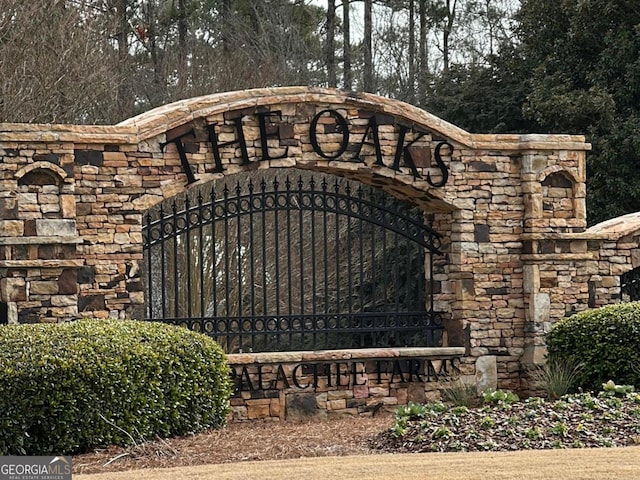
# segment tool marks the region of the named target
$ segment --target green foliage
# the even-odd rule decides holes
[[[408,423],[406,419],[399,419],[397,417],[391,429],[392,435],[397,438],[405,436],[407,432],[407,423]]]
[[[476,386],[465,382],[458,378],[458,379],[446,382],[442,390],[442,397],[445,402],[451,403],[456,406],[461,406],[468,407],[476,405],[478,402],[478,394]]]
[[[640,365],[640,351],[637,347],[640,343],[640,303],[633,302],[584,311],[559,321],[551,328],[546,337],[550,362],[580,363],[582,367],[577,375],[576,384],[587,390],[599,391],[602,384],[614,378],[623,384],[634,385],[640,384],[640,373],[637,366]]]
[[[0,328],[0,455],[40,455],[82,452],[97,446],[111,444],[126,445],[142,439],[182,435],[224,425],[227,416],[231,384],[225,358],[219,346],[206,336],[160,323],[129,321],[84,320],[75,322],[56,324],[12,325]]]
[[[432,113],[470,132],[485,133],[507,133],[537,131],[536,122],[524,117],[522,106],[527,98],[526,78],[530,74],[515,55],[513,49],[505,45],[499,56],[490,57],[487,64],[480,65],[476,64],[454,65],[446,72],[434,78],[430,85],[430,94],[424,107]]]
[[[484,402],[488,404],[492,403],[503,404],[511,404],[519,401],[519,397],[514,393],[510,391],[488,389],[490,390],[485,391],[483,395]]]
[[[430,410],[430,405],[420,404],[410,402],[406,405],[397,408],[395,415],[397,419],[409,418],[410,419],[423,418]]]
[[[586,134],[594,147],[588,156],[587,203],[589,207],[589,223],[640,210],[640,178],[637,174],[637,165],[640,158],[640,107],[640,91],[637,87],[640,81],[640,12],[635,3],[612,0],[559,1],[553,0],[523,0],[518,15],[519,56],[527,62],[529,71],[527,99],[523,106],[526,117],[537,122],[543,131]]]
[[[610,395],[621,395],[625,396],[634,392],[636,388],[632,385],[619,385],[615,384],[612,380],[610,380],[602,385],[603,392]]]
[[[542,436],[542,432],[540,428],[536,427],[532,427],[525,430],[525,438],[533,440],[538,439]]]
[[[453,433],[450,428],[446,427],[437,427],[434,431],[432,435],[433,439],[448,439],[452,437]]]
[[[569,428],[566,423],[562,422],[556,422],[558,423],[554,424],[551,430],[551,433],[558,436],[564,437],[568,436]]]
[[[557,411],[561,411],[565,410],[569,408],[569,404],[563,400],[558,400],[554,403],[552,408]]]
[[[470,412],[468,407],[463,405],[458,405],[460,406],[456,406],[451,409],[451,413],[458,416],[463,416]]]
[[[484,429],[489,429],[494,427],[496,423],[495,419],[489,416],[485,416],[481,419],[480,423],[480,427]]]
[[[576,385],[577,379],[582,367],[581,365],[576,365],[565,360],[557,359],[550,360],[543,366],[532,373],[534,384],[537,388],[545,392],[546,396],[550,399],[559,399],[564,395],[571,392]]]
[[[587,392],[566,395],[554,402],[535,397],[507,404],[507,398],[514,399],[505,391],[492,392],[488,394],[492,399],[482,407],[472,408],[447,406],[440,403],[420,405],[415,404],[399,407],[396,412],[396,422],[390,431],[391,444],[405,451],[497,451],[524,449],[601,447],[638,444],[640,429],[637,420],[640,415],[639,396],[632,387],[607,382],[597,395]]]

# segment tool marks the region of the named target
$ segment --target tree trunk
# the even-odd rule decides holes
[[[373,0],[365,0],[364,5],[364,67],[363,90],[367,92],[373,92],[374,89],[372,47],[372,6]]]
[[[456,10],[457,0],[446,0],[447,15],[447,19],[445,27],[443,33],[443,73],[447,73],[449,69],[450,59],[450,47],[449,43],[455,17]]]
[[[413,104],[415,100],[416,61],[415,60],[415,4],[414,0],[409,0],[409,39],[408,54],[409,58],[408,79],[408,92],[407,101]]]
[[[231,0],[223,0],[222,5],[221,11],[222,17],[222,45],[224,60],[230,64],[231,62],[230,54],[231,50],[230,29],[231,29]]]
[[[163,58],[158,46],[158,14],[154,7],[153,2],[148,2],[146,12],[146,22],[149,26],[148,40],[148,44],[147,48],[149,52],[153,74],[153,86],[152,91],[147,93],[150,102],[150,106],[154,107],[159,105],[166,101],[165,88],[166,87],[163,69]]]
[[[185,93],[187,85],[187,24],[185,0],[179,0],[178,5],[178,64],[177,68],[178,82],[178,96],[182,97]]]
[[[115,7],[116,12],[118,29],[117,34],[118,55],[120,60],[126,59],[128,55],[128,35],[127,35],[129,28],[126,10],[127,4],[127,0],[117,0]]]
[[[351,65],[351,59],[350,28],[350,0],[343,0],[343,70],[344,68],[343,81],[345,90],[351,90],[353,85]]]
[[[336,7],[335,0],[328,0],[327,5],[327,23],[326,54],[327,78],[329,87],[337,87],[336,70],[335,45],[335,33]]]
[[[427,0],[419,0],[419,22],[420,26],[418,51],[419,49],[418,77],[419,105],[424,107],[426,105],[427,95],[427,84],[429,71],[428,64],[428,54],[427,37],[428,33],[427,20]]]
[[[118,65],[121,72],[128,71],[129,55],[129,44],[128,40],[129,26],[127,14],[127,0],[117,0],[115,7],[117,17],[116,21],[118,28],[116,39],[118,47]],[[127,78],[120,78],[118,85],[118,97],[117,102],[118,108],[115,110],[124,118],[131,115],[134,109],[134,101],[127,83]]]

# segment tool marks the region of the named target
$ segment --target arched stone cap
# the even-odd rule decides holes
[[[540,172],[537,176],[537,181],[542,182],[549,177],[555,174],[562,174],[569,180],[573,183],[583,182],[586,180],[581,177],[577,170],[575,168],[569,169],[563,166],[554,165],[547,168]]]
[[[607,220],[591,227],[584,232],[586,234],[593,234],[606,239],[616,240],[625,236],[634,234],[640,231],[640,212],[633,213]]]
[[[420,125],[464,146],[473,149],[528,150],[549,150],[554,149],[577,150],[590,150],[591,146],[585,142],[585,137],[577,135],[501,134],[472,134],[419,108],[401,101],[372,94],[311,87],[278,87],[226,92],[183,100],[159,107],[119,123],[116,127],[128,129],[133,128],[140,142],[166,132],[196,119],[225,112],[263,106],[291,103],[341,104],[405,118],[407,122]]]
[[[28,165],[22,168],[15,173],[14,176],[19,182],[25,175],[35,171],[41,170],[51,175],[57,185],[63,182],[73,183],[73,178],[69,178],[65,170],[56,165],[49,162],[44,162],[40,161]]]
[[[112,143],[135,145],[199,118],[234,110],[287,103],[318,103],[350,105],[404,118],[410,123],[421,125],[467,148],[481,150],[499,149],[504,151],[567,150],[585,151],[591,149],[584,136],[576,135],[518,134],[472,134],[421,109],[401,101],[371,94],[313,87],[295,87],[263,88],[213,94],[179,101],[159,107],[114,125],[76,125],[0,123],[0,141],[29,141],[48,142],[65,141],[90,144]]]

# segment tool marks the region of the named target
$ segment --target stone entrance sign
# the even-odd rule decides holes
[[[143,318],[145,298],[142,237],[143,217],[148,209],[196,185],[255,169],[296,168],[337,174],[384,190],[421,208],[441,235],[444,257],[427,275],[435,281],[433,295],[437,310],[445,313],[445,347],[458,347],[461,360],[457,368],[469,378],[515,390],[527,388],[520,380],[525,366],[543,361],[545,331],[554,320],[577,311],[620,300],[620,276],[639,265],[638,226],[635,216],[586,230],[586,154],[590,147],[582,136],[556,135],[482,135],[469,133],[408,104],[372,95],[303,87],[285,87],[225,93],[187,100],[161,107],[113,126],[0,124],[0,320],[4,323],[49,322],[84,317]]]

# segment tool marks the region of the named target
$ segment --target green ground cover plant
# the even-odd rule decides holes
[[[636,445],[640,443],[640,396],[632,386],[606,382],[599,394],[583,393],[566,395],[554,400],[546,400],[540,397],[531,397],[521,401],[511,392],[501,390],[486,392],[484,396],[484,405],[476,408],[458,407],[439,402],[424,404],[411,404],[399,407],[396,411],[392,428],[378,437],[374,443],[379,449],[397,452],[501,451],[528,449],[607,447]]]
[[[225,424],[231,390],[228,368],[223,352],[215,342],[206,336],[164,324],[123,320],[83,320],[69,323],[3,326],[0,330],[0,455],[43,455],[81,452],[103,445],[126,445],[150,439],[189,434]]]

